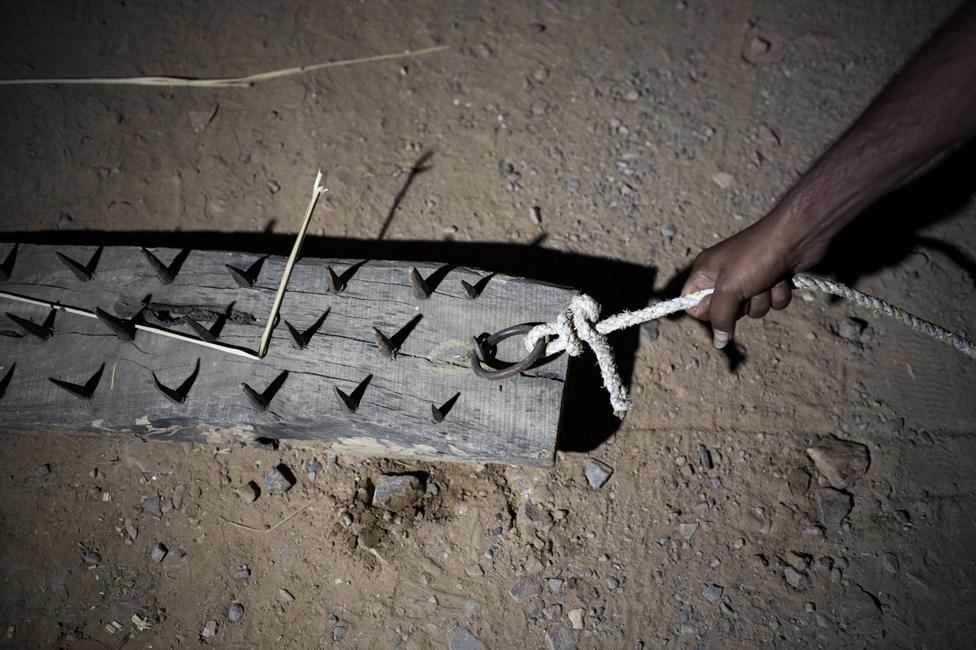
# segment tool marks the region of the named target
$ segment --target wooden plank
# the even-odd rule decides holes
[[[218,442],[251,441],[257,437],[329,441],[340,451],[392,457],[544,465],[552,462],[567,362],[564,356],[521,376],[496,382],[477,378],[467,365],[472,336],[520,323],[548,321],[560,312],[574,295],[571,290],[503,275],[492,276],[477,299],[468,299],[460,280],[475,284],[487,274],[473,269],[440,267],[434,264],[305,258],[296,265],[280,315],[300,332],[321,323],[304,350],[294,346],[282,321],[275,329],[268,355],[259,362],[140,331],[132,343],[119,338],[98,320],[57,312],[49,340],[28,335],[13,319],[0,318],[0,378],[17,364],[0,403],[0,431],[138,435],[155,438]],[[55,254],[60,253],[85,266],[97,248],[20,244],[14,265],[0,290],[91,310],[99,308],[123,318],[133,316],[145,303],[144,322],[193,335],[181,317],[186,314],[209,328],[218,317],[226,317],[219,341],[252,350],[257,347],[284,264],[283,257],[264,257],[254,287],[240,288],[225,265],[249,269],[261,256],[219,251],[188,251],[173,281],[166,284],[140,249],[132,247],[106,247],[100,251],[93,279],[85,281]],[[246,383],[260,393],[286,370],[288,376],[263,413],[250,402],[240,384]],[[83,385],[104,364],[104,372],[90,400],[82,399],[53,384],[50,377]],[[170,402],[153,384],[152,371],[166,387],[176,388],[192,374],[199,360],[199,371],[183,404]],[[48,317],[49,309],[1,299],[2,310],[40,324]],[[390,337],[412,322],[394,360],[382,353],[373,336],[374,326]],[[438,285],[428,300],[415,299],[408,279],[411,265]],[[350,395],[367,376],[372,376],[355,413],[345,413],[334,387]],[[338,295],[327,292],[327,264],[339,274],[352,273]],[[443,422],[432,423],[430,405],[440,406],[459,395]],[[500,346],[500,358],[522,357],[515,338]],[[168,266],[182,251],[161,248],[152,252]],[[11,249],[0,245],[0,260]]]

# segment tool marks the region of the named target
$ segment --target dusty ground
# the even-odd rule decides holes
[[[231,448],[55,437],[7,437],[0,453],[0,643],[5,647],[166,647],[198,645],[207,622],[216,620],[215,647],[585,648],[973,647],[976,630],[972,536],[976,528],[973,367],[950,350],[839,302],[800,295],[788,312],[741,325],[735,359],[710,350],[705,332],[688,318],[667,321],[639,343],[633,380],[637,406],[613,437],[587,453],[561,452],[552,470],[401,463],[333,456],[326,450]],[[952,2],[701,2],[289,3],[282,9],[251,2],[11,6],[0,8],[0,77],[172,73],[215,77],[447,43],[452,50],[427,57],[322,72],[245,90],[35,87],[0,88],[0,216],[4,230],[294,231],[316,168],[326,170],[330,191],[312,231],[323,238],[406,240],[527,244],[545,233],[541,248],[652,267],[654,287],[632,287],[638,303],[667,285],[700,249],[760,216],[949,12]],[[829,269],[873,292],[952,328],[973,331],[976,233],[972,153],[964,152],[875,212],[872,228],[834,256]],[[833,436],[867,445],[867,474],[846,488],[854,507],[842,521],[822,501],[838,495],[804,450]],[[371,484],[384,471],[425,471],[431,488],[418,507],[390,515],[367,504]],[[283,461],[300,479],[288,494],[245,504],[236,491]],[[589,488],[582,469],[588,455],[614,468],[605,486]],[[416,176],[388,221],[411,167],[429,150],[429,170]],[[170,550],[160,564],[149,557],[157,541]],[[233,603],[245,607],[241,621],[227,620]]]

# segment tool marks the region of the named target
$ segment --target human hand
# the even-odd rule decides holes
[[[827,241],[808,240],[802,227],[792,226],[778,216],[770,215],[727,239],[705,250],[696,258],[689,276],[682,290],[682,295],[707,288],[714,288],[714,293],[687,312],[697,319],[712,322],[714,347],[721,349],[732,339],[736,320],[746,314],[753,318],[762,318],[772,309],[782,310],[790,303],[792,294],[791,279],[793,274],[811,267],[823,257],[827,248]]]

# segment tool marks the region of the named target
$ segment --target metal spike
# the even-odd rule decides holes
[[[242,383],[241,387],[248,399],[256,410],[264,412],[266,410],[269,402],[264,396],[256,391],[246,383]]]
[[[57,256],[68,269],[81,281],[86,282],[93,279],[93,273],[86,267],[71,258],[66,256],[59,252],[55,252]]]
[[[409,277],[414,297],[419,300],[425,300],[429,298],[431,294],[431,291],[427,283],[415,267],[411,267],[409,273]]]
[[[480,290],[476,286],[471,284],[464,280],[461,280],[460,282],[468,298],[473,300],[477,298],[480,294]]]
[[[50,314],[46,319],[44,324],[39,325],[27,319],[25,319],[8,312],[5,315],[28,333],[42,340],[47,340],[53,336],[53,325],[55,310],[51,310]]]
[[[104,362],[101,366],[83,386],[52,377],[48,378],[52,383],[73,395],[87,400],[92,397],[99,383],[105,367]]]
[[[358,401],[335,386],[334,390],[342,410],[349,414],[354,413],[358,407]]]
[[[385,335],[378,328],[373,327],[374,340],[382,353],[390,359],[396,359],[397,348],[390,338]]]
[[[305,334],[297,330],[290,322],[285,319],[284,321],[288,334],[296,348],[303,349],[308,345],[309,341]]]
[[[134,341],[136,333],[135,323],[131,320],[122,319],[111,314],[99,308],[95,308],[94,312],[97,318],[122,340],[129,341]]]
[[[19,244],[14,244],[1,265],[0,263],[0,281],[4,281],[9,279],[12,273],[14,267],[19,246]]]
[[[170,284],[175,278],[175,276],[170,268],[165,265],[161,260],[145,247],[141,247],[142,252],[153,269],[161,281],[165,284]]]
[[[152,380],[155,387],[167,398],[175,404],[182,404],[185,402],[186,396],[181,394],[175,390],[163,385],[154,372],[151,372]]]
[[[437,424],[441,423],[444,419],[444,413],[432,403],[430,404],[431,411],[431,419],[433,423]]]
[[[248,272],[230,264],[226,264],[225,266],[230,273],[237,284],[242,288],[249,288],[253,287],[256,278],[252,277]]]
[[[2,379],[0,379],[0,399],[2,399],[5,394],[13,376],[16,367],[16,363],[13,363],[8,370]]]
[[[204,326],[194,319],[187,315],[183,315],[182,319],[197,335],[201,339],[207,342],[214,343],[218,342],[218,337],[213,334],[208,328]]]
[[[326,266],[326,282],[328,291],[333,294],[340,294],[345,289],[345,285],[339,276],[335,272],[331,266]]]

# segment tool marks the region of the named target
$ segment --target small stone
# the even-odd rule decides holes
[[[771,47],[770,41],[756,35],[750,42],[750,51],[753,56],[757,57],[767,53]]]
[[[516,580],[510,590],[510,595],[516,602],[520,603],[536,597],[542,594],[542,588],[539,581],[526,576],[522,576]]]
[[[700,525],[698,522],[683,522],[679,524],[679,529],[682,535],[686,540],[690,540],[694,535],[697,531]]]
[[[724,589],[721,585],[706,585],[703,590],[703,596],[708,602],[713,603],[721,599],[724,592]]]
[[[99,553],[95,551],[90,551],[83,553],[82,558],[85,564],[91,567],[97,566],[101,563],[102,559]]]
[[[864,476],[869,468],[870,460],[868,448],[862,444],[837,438],[829,438],[807,449],[806,452],[820,473],[830,486],[839,489],[848,489]]]
[[[853,499],[851,495],[845,492],[831,488],[818,488],[813,491],[814,500],[818,519],[828,530],[837,528],[852,510],[853,504]]]
[[[564,584],[564,580],[557,578],[552,578],[547,581],[548,588],[553,594],[557,594],[562,588]]]
[[[233,577],[235,581],[242,581],[246,580],[250,577],[251,573],[250,569],[245,564],[234,571]]]
[[[532,105],[531,110],[534,115],[540,116],[544,115],[548,112],[549,108],[549,104],[546,100],[540,99],[535,101]]]
[[[295,476],[288,466],[282,463],[277,466],[268,472],[263,481],[263,488],[270,494],[283,494],[289,491],[295,485],[296,481]]]
[[[893,513],[895,518],[902,526],[909,526],[911,523],[911,517],[907,510],[897,510]]]
[[[731,173],[720,171],[713,174],[711,180],[723,190],[727,190],[731,188],[735,182],[735,178]]]
[[[584,625],[584,610],[581,608],[577,608],[569,611],[567,615],[573,629],[578,630],[583,629]]]
[[[372,500],[372,506],[381,508],[391,511],[403,510],[412,506],[424,496],[425,487],[417,476],[411,474],[401,475],[389,475],[385,474],[380,476],[376,482]]]
[[[838,603],[837,614],[842,623],[849,624],[868,619],[877,617],[881,615],[881,610],[877,599],[858,585],[854,585],[843,593]]]
[[[238,493],[245,503],[254,503],[261,495],[261,488],[259,488],[257,483],[250,481]]]
[[[641,324],[640,329],[641,336],[650,342],[653,342],[657,340],[659,336],[659,325],[657,320],[652,320]]]
[[[814,602],[809,602],[809,601],[804,604],[804,611],[808,613],[812,613],[816,611],[816,606]]]
[[[639,100],[640,96],[639,92],[636,89],[630,88],[623,94],[623,99],[628,102],[636,102]]]
[[[812,556],[794,551],[787,551],[785,559],[789,565],[801,571],[808,569],[812,562]]]
[[[295,600],[295,596],[287,589],[281,587],[278,591],[278,595],[281,600],[287,603],[291,603]]]
[[[217,633],[218,624],[216,620],[212,620],[206,623],[200,634],[201,639],[206,642],[215,637]]]
[[[562,612],[562,607],[559,603],[555,603],[547,606],[543,609],[543,615],[549,620],[553,621],[557,621],[561,618]]]
[[[540,206],[531,206],[529,213],[530,219],[533,224],[540,225],[541,223],[541,210]]]
[[[595,459],[589,458],[584,465],[584,473],[591,488],[596,489],[600,488],[606,483],[613,473],[613,469],[605,463]]]
[[[179,510],[182,506],[186,495],[187,489],[186,485],[181,484],[174,488],[174,495],[172,499],[173,508]]]
[[[469,630],[462,628],[458,628],[453,633],[449,640],[448,645],[449,650],[480,650],[484,647],[480,640],[472,634]]]
[[[214,105],[214,107],[203,110],[194,110],[188,112],[188,119],[194,131],[198,132],[202,131],[210,124],[217,114],[220,105]]]
[[[900,417],[894,417],[887,420],[885,424],[887,429],[893,433],[899,433],[903,430],[905,423],[904,418]]]
[[[900,563],[898,557],[894,553],[886,552],[883,556],[882,563],[885,570],[889,573],[893,575],[897,574],[900,568]]]
[[[532,72],[532,77],[536,82],[543,83],[548,80],[550,74],[548,69],[544,66],[539,66]]]
[[[800,590],[804,590],[808,583],[806,575],[790,566],[788,566],[784,571],[784,578],[789,585],[795,589]]]
[[[141,504],[143,511],[160,520],[163,516],[160,495],[157,494],[153,496],[145,497],[141,497]]]
[[[69,231],[74,229],[75,224],[72,216],[68,213],[62,212],[59,218],[58,224],[56,225],[56,229],[62,231]],[[110,171],[107,168],[96,168],[97,173],[103,169],[106,171],[99,174],[103,178],[107,176]]]
[[[230,622],[237,622],[241,620],[244,616],[245,611],[243,606],[239,603],[235,603],[230,606],[227,616]]]
[[[137,526],[132,520],[128,518],[124,520],[124,526],[127,533],[131,541],[135,541],[137,539],[139,531]]]
[[[572,631],[568,629],[563,625],[555,625],[546,630],[546,647],[550,650],[577,650],[577,643]]]
[[[700,466],[706,471],[713,469],[713,463],[710,451],[704,445],[699,445],[698,450]]]
[[[322,465],[319,461],[314,461],[308,464],[308,470],[307,477],[310,481],[314,481],[322,470]]]
[[[44,477],[48,476],[52,472],[50,464],[45,464],[38,467],[34,470],[34,476],[39,477]]]
[[[837,328],[837,335],[846,340],[854,341],[860,337],[868,324],[864,321],[856,318],[849,318],[840,322]]]
[[[266,183],[269,191],[272,195],[276,194],[281,188],[280,184],[274,180],[269,179]]]
[[[168,549],[165,545],[161,543],[157,543],[151,552],[151,558],[153,562],[160,563],[164,560],[168,553]]]

